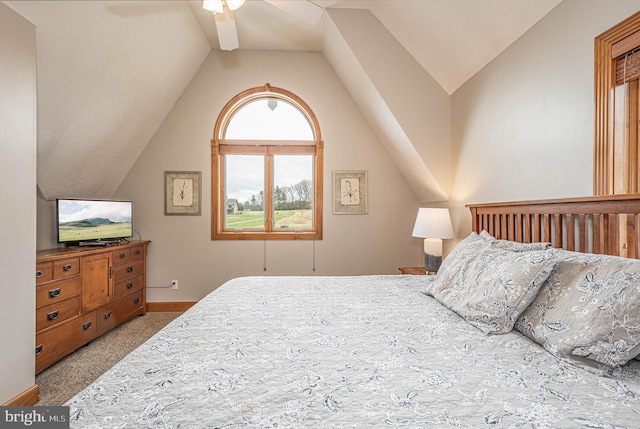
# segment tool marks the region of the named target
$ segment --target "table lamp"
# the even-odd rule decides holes
[[[454,234],[449,212],[448,208],[419,208],[412,235],[413,237],[424,238],[424,253],[425,269],[428,273],[437,273],[442,261],[442,239],[447,239],[454,238]]]

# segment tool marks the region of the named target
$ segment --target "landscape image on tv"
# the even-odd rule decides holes
[[[132,217],[132,202],[128,201],[69,200],[58,200],[57,205],[58,227],[58,242],[63,243],[97,240],[111,240],[133,236]]]

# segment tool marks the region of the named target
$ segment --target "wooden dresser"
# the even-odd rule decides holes
[[[100,335],[134,317],[145,313],[146,291],[146,256],[149,240],[101,247],[79,247],[59,248],[37,251],[36,259],[36,373],[40,372]]]

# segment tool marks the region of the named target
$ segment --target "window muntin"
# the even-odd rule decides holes
[[[239,94],[227,104],[218,117],[212,142],[212,239],[322,239],[322,176],[323,144],[318,123],[313,113],[303,100],[285,90],[267,86],[254,88]]]

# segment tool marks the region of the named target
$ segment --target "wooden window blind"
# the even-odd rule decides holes
[[[626,53],[616,59],[616,85],[621,85],[640,78],[640,49],[636,48],[635,50]]]

